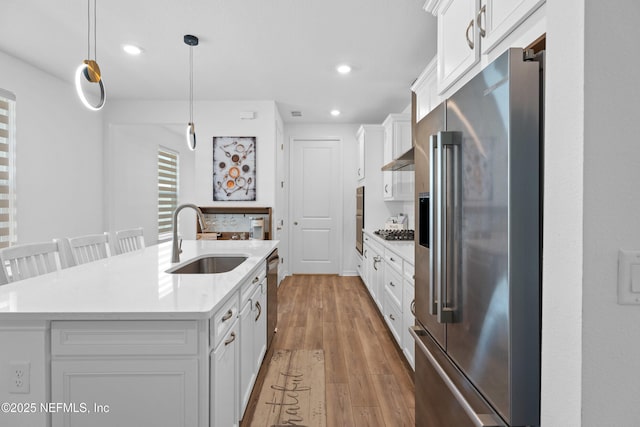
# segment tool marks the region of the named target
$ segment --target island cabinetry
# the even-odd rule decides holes
[[[210,360],[210,369],[211,377],[210,386],[211,390],[210,413],[210,425],[213,427],[222,426],[237,427],[239,424],[239,400],[238,379],[239,369],[238,365],[239,347],[239,321],[235,318],[223,339],[211,353]]]
[[[240,405],[239,418],[242,418],[257,376],[259,368],[266,350],[266,266],[259,271],[253,279],[248,280],[242,285],[241,292],[239,323],[240,334],[239,341],[239,399]]]
[[[91,413],[91,426],[113,426],[113,420],[135,420],[140,425],[198,426],[200,413],[198,379],[198,321],[51,321],[51,401],[74,404],[76,409],[52,414],[51,421],[53,427],[84,425],[88,416],[85,409]]]

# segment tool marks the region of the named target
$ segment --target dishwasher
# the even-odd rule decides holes
[[[278,305],[277,301],[278,283],[278,274],[279,258],[277,248],[267,257],[267,352],[269,349],[274,335],[277,331]]]

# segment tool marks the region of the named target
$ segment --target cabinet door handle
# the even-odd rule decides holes
[[[396,320],[394,316],[392,315],[394,314],[389,314],[389,318],[393,321],[394,321]]]
[[[233,311],[230,309],[222,318],[222,322],[224,322],[230,319],[233,315]]]
[[[258,312],[257,317],[256,315],[255,321],[257,322],[261,315],[262,310],[261,305],[259,301],[256,301],[255,306],[257,308]]]
[[[476,22],[478,27],[479,35],[484,38],[486,35],[486,30],[482,27],[481,22],[481,18],[483,14],[485,17],[485,23],[486,21],[486,4],[482,6],[482,7],[478,13],[476,18]]]
[[[416,313],[415,312],[415,299],[413,300],[412,301],[410,305],[410,310],[413,316],[415,317]]]
[[[390,257],[390,261],[393,262],[395,262],[395,259],[392,257]]]
[[[257,277],[255,277],[252,282],[252,284],[254,284],[258,282],[259,280],[259,278]]]
[[[388,185],[387,183],[384,187],[384,192],[387,193],[388,193]]]
[[[357,173],[358,176],[360,176],[361,172],[361,168],[358,168]]]
[[[474,19],[472,19],[466,29],[465,34],[466,40],[469,47],[472,51],[474,48],[474,41],[469,38],[469,30],[473,28],[474,26]]]
[[[389,283],[390,286],[395,287],[396,286],[391,280]]]
[[[226,346],[230,344],[234,341],[236,337],[235,332],[233,332],[230,334],[230,338],[225,341],[224,340],[224,345]]]

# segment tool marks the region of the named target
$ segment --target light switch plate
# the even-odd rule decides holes
[[[640,251],[619,250],[618,265],[618,304],[631,305],[640,305]]]

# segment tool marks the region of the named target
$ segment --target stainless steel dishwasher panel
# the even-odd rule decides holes
[[[269,256],[267,260],[267,352],[269,349],[274,335],[277,330],[278,304],[277,302],[278,274],[279,258],[277,249],[275,249]]]

